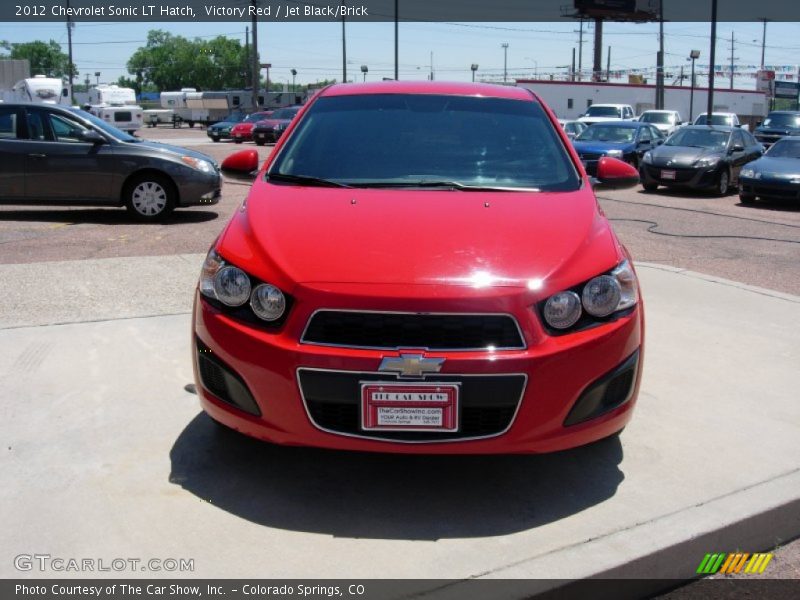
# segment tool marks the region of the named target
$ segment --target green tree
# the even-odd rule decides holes
[[[31,75],[42,74],[53,77],[69,76],[68,70],[69,60],[67,54],[61,51],[60,45],[52,39],[48,43],[37,41],[21,43],[10,43],[4,42],[3,46],[10,51],[7,58],[14,59],[26,59],[30,61]],[[73,62],[73,74],[76,78],[79,74]]]
[[[239,41],[220,36],[210,40],[196,38],[192,40],[161,30],[149,30],[146,45],[136,50],[127,63],[128,72],[135,77],[140,90],[147,84],[152,84],[159,90],[178,90],[184,87],[192,87],[202,90],[211,90],[243,87],[246,80],[247,66],[247,52]]]

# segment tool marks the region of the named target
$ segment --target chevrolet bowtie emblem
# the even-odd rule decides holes
[[[438,373],[446,359],[442,358],[426,358],[420,354],[402,354],[398,357],[384,357],[379,367],[379,371],[397,372],[402,377],[420,377],[428,373]]]

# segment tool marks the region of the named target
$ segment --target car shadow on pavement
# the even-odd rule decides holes
[[[352,538],[426,540],[494,536],[528,530],[575,514],[611,498],[625,477],[619,467],[624,453],[618,437],[613,437],[581,448],[545,455],[469,456],[435,456],[363,453],[280,446],[257,441],[217,425],[201,412],[183,430],[170,451],[171,467],[170,480],[210,504],[262,526]]]
[[[0,208],[0,221],[39,222],[46,222],[70,224],[145,225],[149,224],[135,220],[124,208],[62,209],[8,209]],[[183,210],[179,209],[169,215],[161,221],[154,222],[155,225],[188,224],[206,222],[218,218],[218,213],[202,210]]]

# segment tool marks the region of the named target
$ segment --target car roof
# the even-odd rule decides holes
[[[738,131],[742,131],[742,129],[737,127],[726,126],[718,125],[687,125],[689,126],[682,127],[681,130],[711,130],[727,132]]]
[[[604,121],[592,124],[588,127],[603,127],[610,126],[628,128],[633,128],[648,127],[652,125],[636,121],[618,120],[611,120],[609,121]]]
[[[481,83],[413,81],[384,81],[379,82],[344,84],[335,84],[321,91],[319,96],[339,96],[385,94],[431,94],[482,97],[531,101],[536,99],[533,93],[525,88]]]

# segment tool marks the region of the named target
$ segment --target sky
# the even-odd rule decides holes
[[[507,78],[544,78],[557,73],[563,78],[572,57],[572,48],[578,48],[578,23],[400,23],[400,79],[427,79],[433,69],[435,80],[471,80],[470,64],[478,63],[477,80],[499,80],[503,79],[504,51],[500,44],[507,43]],[[223,35],[244,41],[246,22],[190,23],[78,23],[73,32],[73,54],[82,82],[86,74],[101,73],[99,82],[111,82],[128,73],[125,64],[133,52],[145,43],[148,29],[161,29],[190,38]],[[258,30],[260,61],[271,63],[270,80],[291,83],[291,68],[297,69],[296,81],[302,84],[342,77],[342,23],[260,23]],[[346,27],[348,79],[362,80],[361,65],[368,65],[367,81],[394,76],[394,23],[348,23]],[[611,45],[611,70],[654,68],[658,46],[658,24],[608,23],[604,24],[603,65],[605,69],[607,47]],[[698,73],[708,64],[710,23],[664,23],[667,84],[676,82],[682,65],[688,78],[690,49],[702,51],[697,63]],[[718,23],[717,64],[730,64],[730,36],[734,34],[736,64],[744,66],[758,66],[761,59],[762,23]],[[769,23],[767,29],[765,64],[790,66],[796,81],[800,59],[800,23]],[[0,23],[0,39],[13,43],[54,39],[66,50],[67,36],[65,23]],[[585,23],[583,54],[583,69],[591,69],[593,30]],[[735,88],[751,89],[756,85],[753,77],[736,77]],[[717,86],[729,86],[726,79]]]

